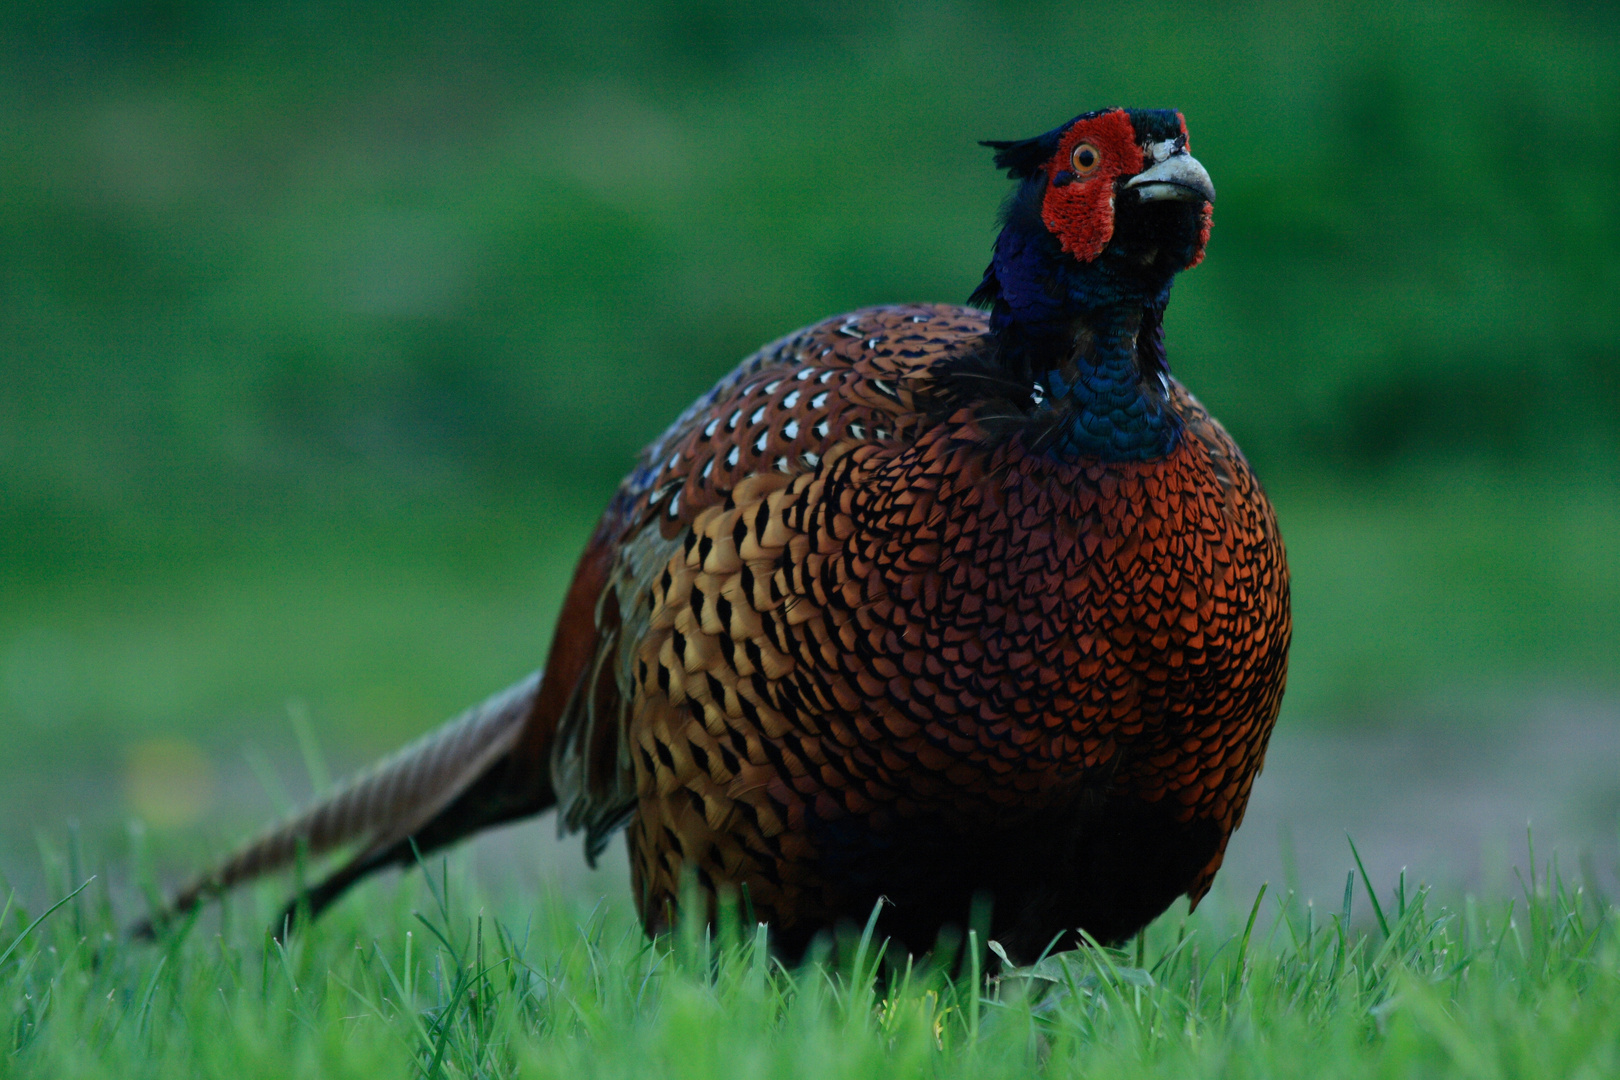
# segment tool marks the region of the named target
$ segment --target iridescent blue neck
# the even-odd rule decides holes
[[[1010,374],[1030,380],[1036,420],[1051,419],[1042,449],[1065,460],[1143,461],[1163,457],[1175,447],[1182,426],[1170,404],[1160,325],[1171,282],[1144,282],[1104,257],[1086,264],[1065,256],[1045,228],[1019,229],[1010,221],[997,241],[995,257],[975,298],[992,301],[991,326],[1000,365]]]
[[[1049,367],[1034,380],[1047,398],[1043,408],[1051,410],[1056,423],[1051,452],[1065,461],[1085,457],[1111,461],[1142,461],[1163,457],[1173,449],[1180,432],[1179,418],[1168,405],[1166,380],[1160,374],[1148,376],[1140,368],[1137,341],[1142,322],[1142,311],[1108,310],[1088,328],[1089,347],[1069,362]]]

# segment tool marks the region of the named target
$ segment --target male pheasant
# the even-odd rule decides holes
[[[1085,114],[1035,139],[986,143],[1017,186],[973,307],[919,304],[863,309],[799,330],[749,357],[650,445],[614,497],[577,566],[545,669],[372,769],[338,794],[257,840],[179,894],[166,916],[296,858],[349,847],[351,860],[300,899],[317,913],[359,878],[495,824],[556,807],[564,832],[581,831],[593,862],[615,830],[626,827],[636,901],[648,932],[664,929],[687,880],[710,902],[736,895],[792,954],[840,920],[861,920],[884,897],[883,931],[918,951],[987,898],[993,936],[1026,957],[1079,928],[1106,942],[1129,938],[1184,892],[1195,902],[1207,891],[1250,794],[1283,693],[1290,628],[1287,566],[1273,511],[1238,447],[1168,370],[1161,325],[1174,275],[1203,259],[1215,191],[1177,112],[1114,109]]]

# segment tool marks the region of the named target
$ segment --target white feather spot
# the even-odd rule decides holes
[[[1148,144],[1146,148],[1149,152],[1152,164],[1159,164],[1181,149],[1184,144],[1181,137]]]
[[[768,406],[762,405],[751,414],[748,422],[750,426],[760,423],[766,413]]]
[[[716,433],[720,421],[717,416],[709,422],[703,430],[704,438],[710,438]]]
[[[678,490],[671,498],[667,511],[670,517],[675,517],[678,515],[680,499],[680,493]]]
[[[706,480],[711,474],[716,460],[711,456],[704,466],[701,472],[701,477]]]
[[[780,380],[776,380],[766,384],[763,388],[764,393],[769,394],[774,393],[780,385]]]
[[[819,437],[824,438],[828,436],[830,429],[828,422],[824,419],[816,424],[812,430]]]
[[[797,439],[800,429],[799,421],[795,420],[789,420],[783,428],[782,432],[785,439],[791,441]]]
[[[727,430],[736,430],[741,418],[741,410],[737,409],[730,417],[727,422]]]
[[[820,409],[824,407],[830,395],[830,391],[823,391],[812,398],[810,404],[813,409]]]
[[[739,461],[739,449],[735,446],[730,448],[726,458],[726,462],[728,466],[735,467]]]
[[[820,457],[815,451],[806,451],[801,454],[801,459],[808,467],[816,467],[819,463]]]
[[[788,410],[794,409],[801,397],[800,391],[794,390],[787,395],[781,402],[781,407]]]
[[[797,373],[796,377],[798,381],[807,381],[815,372],[815,368],[807,367],[802,369]]]
[[[775,461],[774,465],[777,471],[784,473],[790,472],[790,465],[787,456],[779,456]]]
[[[821,384],[825,384],[829,382],[836,376],[836,370],[829,370],[820,376],[817,382]]]
[[[759,437],[754,444],[754,448],[756,452],[760,453],[764,452],[768,444],[769,436],[769,430],[760,433]]]
[[[849,431],[852,436],[857,439],[864,439],[866,436],[865,426],[858,422],[850,424]]]

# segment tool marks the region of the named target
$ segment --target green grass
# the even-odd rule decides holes
[[[268,906],[238,899],[216,933],[212,916],[156,946],[131,945],[118,937],[105,890],[97,880],[38,923],[13,906],[0,920],[1,1075],[95,1077],[575,1077],[1232,1076],[1606,1077],[1620,1069],[1620,912],[1545,868],[1512,900],[1445,907],[1403,879],[1370,904],[1365,877],[1348,881],[1342,909],[1330,912],[1260,893],[1249,912],[1167,916],[1124,951],[1085,949],[984,980],[998,946],[965,950],[961,974],[884,952],[882,942],[852,932],[834,953],[792,969],[771,957],[761,928],[708,931],[695,926],[649,943],[621,907],[560,899],[467,901],[463,886],[416,875],[389,895],[371,890],[283,948],[254,934]]]

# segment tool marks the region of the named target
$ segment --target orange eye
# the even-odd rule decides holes
[[[1075,147],[1072,156],[1072,170],[1077,177],[1085,177],[1094,173],[1100,165],[1101,157],[1101,152],[1096,146],[1088,142],[1082,142]]]

